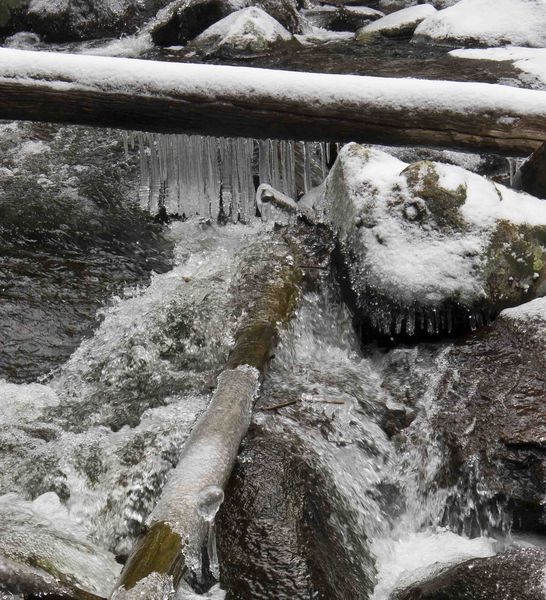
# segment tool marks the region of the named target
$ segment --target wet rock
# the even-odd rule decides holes
[[[450,510],[455,519],[462,516],[468,534],[473,533],[495,518],[490,512],[494,504],[499,503],[512,513],[515,529],[546,533],[546,509],[544,502],[546,487],[546,384],[543,377],[546,367],[546,299],[542,298],[515,308],[504,311],[492,327],[455,346],[448,356],[449,371],[440,387],[434,426],[445,446],[448,458],[450,482],[459,484],[459,491]]]
[[[386,37],[398,37],[411,36],[419,24],[437,11],[431,4],[423,4],[406,8],[388,15],[364,27],[357,32],[356,41],[359,43],[367,43],[377,35],[382,35]]]
[[[30,0],[3,0],[0,4],[0,36],[12,33],[17,30],[21,24]]]
[[[414,41],[425,42],[455,46],[498,46],[513,45],[517,46],[542,47],[546,46],[546,8],[543,3],[532,0],[463,0],[431,16],[421,23],[415,32]]]
[[[302,11],[302,14],[312,25],[334,31],[354,31],[369,24],[384,16],[382,12],[365,6],[323,6]]]
[[[255,6],[262,9],[292,33],[297,33],[301,31],[301,18],[297,9],[296,3],[291,0],[282,0],[277,2],[273,0],[264,0],[257,2],[230,0],[176,0],[159,12],[154,22],[150,27],[150,32],[153,42],[159,46],[185,45],[218,21],[243,8]]]
[[[539,198],[546,199],[546,144],[543,144],[521,167],[518,176],[518,185],[522,190]]]
[[[15,494],[0,495],[0,514],[2,521],[0,532],[0,592],[4,589],[15,592],[34,593],[41,580],[45,586],[40,592],[57,592],[61,598],[66,594],[76,599],[106,597],[112,588],[120,569],[112,555],[86,539],[84,529],[69,519],[67,509],[62,506],[55,494],[48,493],[32,502],[25,502]],[[74,592],[75,588],[83,591],[78,593]]]
[[[40,35],[48,42],[64,42],[77,41],[133,32],[148,19],[156,13],[159,8],[166,3],[166,0],[97,0],[90,2],[83,0],[58,0],[54,2],[47,0],[31,0],[26,13],[22,19],[24,27]]]
[[[263,53],[271,50],[276,46],[290,42],[296,43],[292,35],[278,22],[261,9],[254,7],[249,7],[233,13],[211,26],[202,33],[191,43],[190,47],[205,55],[223,56],[228,57]]]
[[[154,43],[160,46],[183,45],[196,37],[210,26],[236,10],[235,4],[229,0],[180,0],[170,4],[163,10],[159,12],[155,21],[149,29]]]
[[[244,444],[244,448],[226,491],[226,498],[217,518],[217,528],[222,587],[228,591],[229,600],[292,600],[296,598],[313,598],[333,600],[367,597],[372,585],[363,573],[359,572],[360,565],[351,560],[344,543],[330,519],[333,509],[330,488],[319,473],[302,459],[302,450],[294,442],[269,433],[258,426],[252,426]],[[371,560],[363,554],[358,562],[364,564]]]
[[[546,566],[546,548],[527,548],[525,549],[513,550],[492,557],[469,560],[442,573],[431,580],[416,584],[405,590],[393,594],[392,600],[544,600],[544,574]]]
[[[326,181],[323,195],[315,207],[338,236],[339,246],[336,259],[346,296],[365,339],[370,335],[409,340],[471,330],[490,319],[504,308],[522,303],[546,293],[546,203],[530,196],[513,191],[459,167],[424,160],[410,165],[374,148],[350,144],[343,148]]]

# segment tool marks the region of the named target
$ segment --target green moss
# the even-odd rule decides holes
[[[183,552],[183,545],[180,535],[174,532],[167,523],[160,522],[154,524],[147,533],[138,540],[135,549],[121,574],[120,583],[126,589],[132,589],[140,581],[154,572],[172,576],[175,589],[186,570]]]
[[[465,203],[467,195],[466,187],[462,185],[458,186],[456,190],[451,190],[441,187],[439,183],[439,176],[434,163],[430,161],[420,161],[409,166],[402,172],[406,179],[410,189],[415,195],[424,200],[430,216],[439,227],[463,230],[467,227],[460,210],[461,206]],[[419,219],[425,220],[424,211]]]

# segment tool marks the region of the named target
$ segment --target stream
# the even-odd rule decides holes
[[[0,123],[0,574],[9,571],[2,556],[54,574],[99,597],[107,599],[130,552],[178,460],[181,446],[206,407],[231,349],[240,315],[233,308],[245,302],[237,288],[237,276],[254,257],[247,251],[255,239],[295,227],[295,219],[275,210],[264,220],[254,213],[254,176],[294,194],[308,191],[326,176],[327,149],[323,146],[264,146],[251,140],[242,146],[223,140],[221,150],[231,161],[229,206],[210,208],[219,188],[177,188],[181,173],[172,174],[181,152],[200,153],[207,165],[219,150],[210,138],[125,135],[118,131],[42,124]],[[437,429],[442,409],[437,398],[457,388],[458,354],[478,343],[473,336],[383,348],[374,339],[360,340],[330,263],[307,268],[319,271],[314,284],[305,287],[297,313],[281,335],[209,541],[208,557],[177,593],[176,599],[251,600],[392,600],[396,592],[465,560],[489,557],[509,548],[546,546],[542,533],[533,537],[514,532],[513,506],[485,486],[468,484],[469,473],[449,474],[452,458]],[[290,53],[244,59],[249,66],[401,77],[427,72],[429,78],[514,83],[518,73],[506,63],[471,64],[447,57],[446,48],[415,48],[406,40],[386,40],[372,47],[355,47],[343,40]],[[510,164],[496,156],[474,157],[453,152],[402,148],[395,151],[400,157],[436,156],[506,181]],[[191,61],[179,48],[150,51],[148,58]],[[198,177],[217,185],[223,175],[204,166]],[[73,52],[82,45],[46,46],[42,48]],[[82,48],[90,52],[110,43],[103,39]],[[0,589],[1,600],[25,598]],[[155,218],[162,206],[176,219]],[[287,160],[275,166],[274,154]]]

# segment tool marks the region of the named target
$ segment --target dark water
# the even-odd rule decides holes
[[[3,124],[0,130],[0,377],[19,382],[32,380],[64,362],[84,337],[92,332],[97,323],[97,310],[115,293],[121,292],[126,285],[146,284],[152,271],[163,272],[170,266],[170,247],[163,239],[160,227],[153,224],[150,216],[141,212],[134,202],[135,168],[124,156],[120,133],[103,130],[30,124]]]
[[[512,85],[517,85],[518,71],[508,62],[465,60],[450,56],[448,51],[453,48],[411,43],[409,39],[390,39],[380,38],[367,45],[357,45],[354,40],[346,40],[313,45],[290,46],[287,50],[260,56],[247,56],[229,59],[207,58],[204,62],[301,71],[391,77],[412,77],[430,79],[495,83],[509,80]],[[199,62],[200,57],[183,49],[178,50],[164,48],[154,51],[152,58],[189,62]]]

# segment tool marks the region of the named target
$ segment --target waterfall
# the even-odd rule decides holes
[[[138,155],[140,174],[139,178],[138,199],[140,206],[154,214],[164,209],[167,213],[187,218],[194,216],[215,219],[221,216],[231,221],[248,223],[256,214],[255,200],[256,190],[260,184],[267,184],[293,199],[321,183],[328,173],[329,148],[327,144],[319,142],[300,142],[288,140],[257,140],[246,138],[220,138],[195,135],[174,135],[130,132],[124,134],[124,147],[128,158],[134,150]]]

